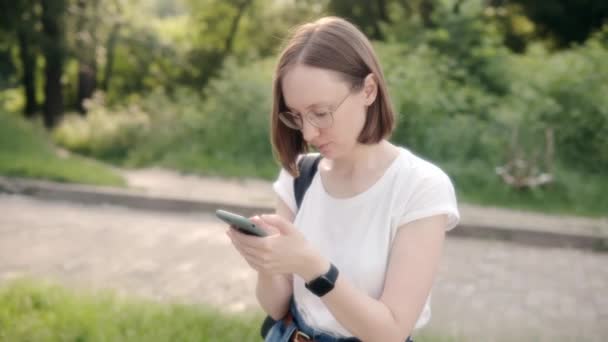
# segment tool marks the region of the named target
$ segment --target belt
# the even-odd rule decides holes
[[[289,339],[290,342],[314,342],[313,338],[296,328],[296,329]],[[291,324],[293,321],[293,317],[291,313],[289,311],[283,319],[284,322],[286,326]]]

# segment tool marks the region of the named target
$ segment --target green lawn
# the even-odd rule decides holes
[[[9,176],[47,179],[57,181],[101,185],[124,186],[125,182],[122,177],[114,172],[105,165],[74,156],[61,156],[56,153],[46,132],[41,128],[18,117],[14,114],[0,110],[0,175]]]
[[[144,341],[148,342],[167,341],[261,341],[259,330],[263,317],[259,312],[229,315],[200,305],[169,304],[130,298],[120,297],[110,291],[96,292],[75,291],[53,284],[37,282],[26,279],[19,279],[0,286],[0,341],[12,342],[27,341],[43,341],[47,342],[64,341]],[[439,337],[426,333],[416,337],[416,342],[455,342],[464,340],[445,337]]]

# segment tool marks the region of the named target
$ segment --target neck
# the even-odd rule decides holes
[[[371,145],[358,144],[349,154],[332,160],[328,160],[327,169],[334,173],[346,175],[359,173],[378,168],[387,158],[387,156],[394,147],[387,140],[382,140],[381,142]]]

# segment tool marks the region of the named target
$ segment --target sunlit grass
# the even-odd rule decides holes
[[[119,296],[110,291],[76,291],[54,284],[40,282],[29,279],[19,279],[0,286],[0,341],[14,342],[25,341],[144,341],[148,342],[175,341],[262,341],[258,331],[264,316],[259,312],[226,315],[220,311],[198,304],[187,305],[156,302]],[[427,331],[416,337],[416,342],[453,342],[466,341],[462,338],[444,337]]]
[[[120,186],[125,184],[124,180],[104,164],[71,155],[62,156],[57,153],[43,128],[22,119],[15,114],[2,111],[0,115],[0,175],[30,178],[37,178],[65,182]]]

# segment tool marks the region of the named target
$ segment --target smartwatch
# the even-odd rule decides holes
[[[335,285],[336,280],[338,276],[339,272],[335,265],[332,263],[330,263],[330,268],[328,272],[316,278],[305,284],[306,288],[317,296],[322,297],[333,289]]]

